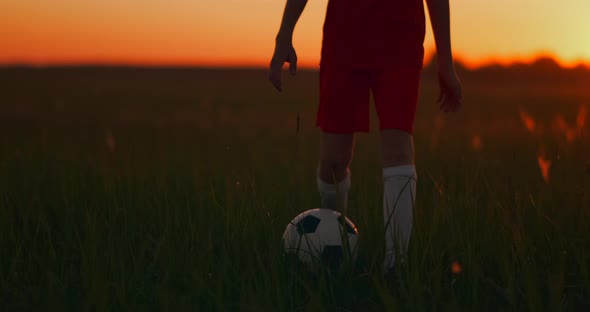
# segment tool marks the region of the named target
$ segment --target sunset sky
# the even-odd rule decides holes
[[[239,65],[266,65],[272,53],[274,38],[278,29],[285,0],[124,0],[0,0],[0,63],[7,64],[14,63],[42,65],[60,63],[110,63],[198,65],[228,66]],[[582,61],[590,64],[590,18],[590,1],[586,0],[451,0],[453,47],[456,55],[471,66],[494,60],[506,63],[517,59],[526,61],[540,53],[555,54],[565,66]],[[323,21],[327,0],[309,0],[308,5],[296,29],[294,43],[302,65],[312,67],[318,66]],[[428,52],[433,50],[432,32],[429,24],[425,45]]]

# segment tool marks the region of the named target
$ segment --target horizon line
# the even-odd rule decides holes
[[[39,62],[0,62],[0,68],[48,68],[71,67],[117,67],[140,68],[192,68],[215,69],[267,69],[269,65],[253,62],[212,62],[208,63],[202,62],[178,62],[122,61],[109,61],[87,60],[89,61]],[[540,55],[529,59],[515,59],[508,61],[500,61],[495,59],[491,59],[477,63],[476,65],[465,62],[460,58],[455,58],[455,64],[469,70],[476,70],[488,67],[499,66],[508,68],[520,65],[532,65],[537,61],[543,59],[550,59],[554,61],[556,65],[563,69],[574,69],[580,67],[590,69],[590,62],[580,61],[573,63],[565,64],[559,60],[553,57]],[[301,63],[297,65],[299,70],[319,70],[319,64],[313,65],[307,63]],[[434,56],[424,60],[424,68],[428,67],[433,62]]]
[[[172,59],[135,59],[115,58],[87,58],[37,61],[20,59],[6,60],[0,60],[0,68],[17,67],[45,68],[52,67],[150,67],[159,68],[163,67],[186,68],[190,67],[195,68],[244,68],[261,69],[268,68],[267,62],[248,60],[212,60],[206,61],[202,60],[178,59],[176,61]],[[538,51],[525,56],[503,57],[489,57],[481,58],[477,61],[470,61],[467,57],[457,52],[454,57],[454,62],[459,65],[467,69],[472,70],[493,66],[511,67],[515,65],[532,64],[541,59],[550,59],[563,69],[572,69],[580,67],[590,68],[590,61],[582,58],[568,61],[564,61],[554,53],[550,51]],[[315,61],[299,61],[298,68],[304,70],[315,70],[319,69],[319,60]],[[436,55],[435,51],[425,52],[423,64],[425,68],[435,60]]]

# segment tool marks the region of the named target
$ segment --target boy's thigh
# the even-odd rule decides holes
[[[344,133],[365,132],[369,132],[370,90],[372,75],[371,71],[329,67],[320,67],[320,102],[317,113],[316,123],[324,132],[331,133]]]
[[[420,79],[422,70],[419,68],[411,66],[405,67],[395,67],[386,69],[378,70],[373,73],[371,86],[375,103],[375,107],[380,121],[380,130],[391,129],[401,130],[411,134],[413,133],[415,117],[418,103]]]

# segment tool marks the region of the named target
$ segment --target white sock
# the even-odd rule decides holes
[[[396,247],[400,249],[396,250],[398,254],[406,254],[411,234],[413,218],[413,207],[415,202],[416,186],[417,177],[414,164],[384,168],[383,172],[384,185],[383,204],[385,231],[386,251],[384,265],[384,270],[387,272],[393,267],[395,259]]]
[[[317,178],[317,182],[318,188],[321,198],[321,208],[329,209],[337,211],[346,214],[348,192],[350,188],[351,183],[350,172],[347,172],[347,176],[343,180],[336,184],[328,183],[322,180],[319,176],[319,169],[318,171]]]

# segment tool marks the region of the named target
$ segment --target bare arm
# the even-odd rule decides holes
[[[297,56],[294,48],[292,44],[292,39],[295,26],[301,15],[307,3],[307,0],[287,0],[280,28],[275,41],[275,50],[270,65],[269,79],[278,91],[282,91],[282,84],[281,71],[284,63],[287,62],[291,64],[289,70],[292,75],[296,75],[297,63]]]
[[[287,40],[291,40],[295,26],[307,4],[307,0],[287,0],[279,32],[277,36],[277,41],[279,38]]]
[[[462,86],[458,79],[454,66],[451,46],[450,31],[450,17],[449,0],[426,0],[434,35],[437,54],[438,74],[440,93],[438,100],[440,109],[445,112],[452,112],[457,111],[461,108],[463,99],[462,92]]]
[[[453,62],[450,34],[450,17],[449,0],[426,0],[429,12],[432,27],[434,35],[438,61],[439,67],[440,69],[452,68]]]

